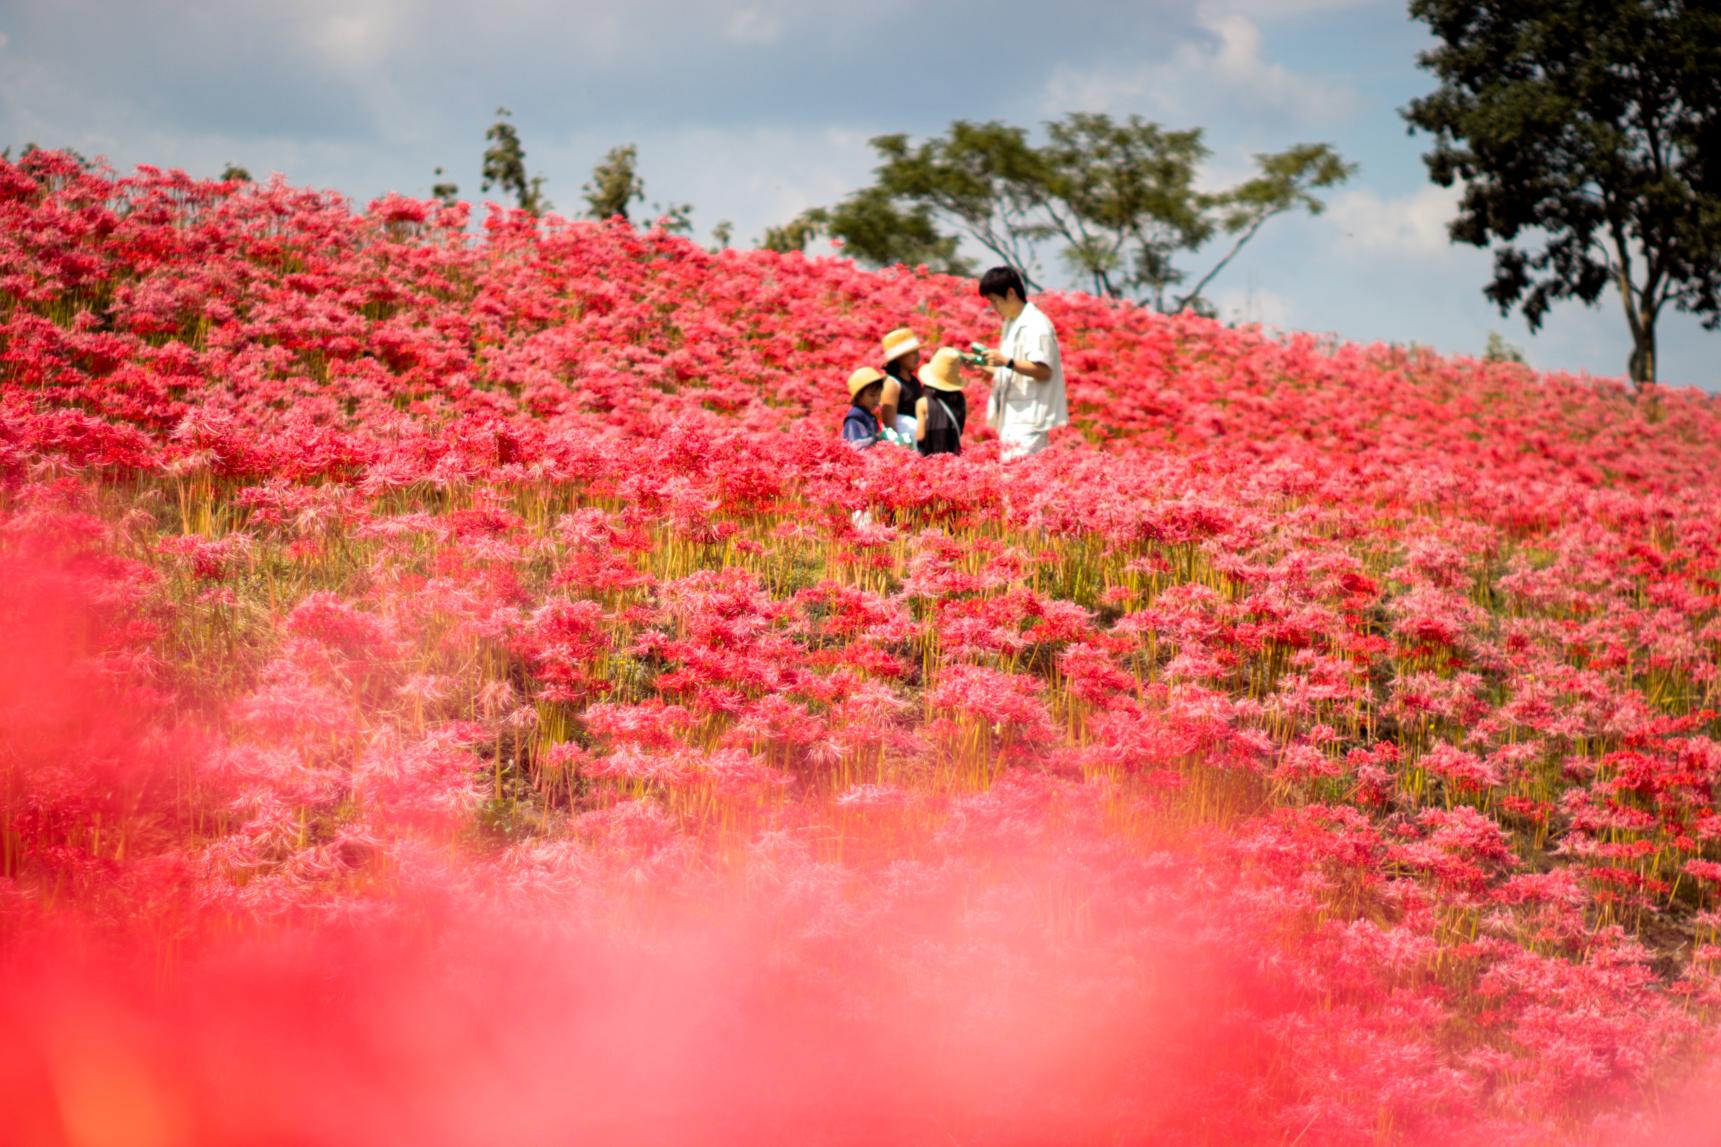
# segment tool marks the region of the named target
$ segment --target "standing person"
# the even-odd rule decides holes
[[[856,450],[869,449],[880,440],[880,425],[876,415],[882,396],[886,376],[873,367],[862,367],[852,373],[847,382],[852,404],[845,414],[842,426],[842,436],[846,445]]]
[[[922,392],[922,386],[915,373],[922,363],[921,343],[910,328],[900,328],[885,335],[883,340],[884,370],[887,375],[879,415],[882,425],[893,428],[909,439],[917,438],[912,411],[916,411]]]
[[[943,453],[960,454],[967,412],[960,352],[952,348],[944,348],[937,351],[930,362],[919,369],[918,378],[925,388],[916,408],[916,442],[919,453],[924,456]]]
[[[1007,460],[1037,453],[1049,444],[1050,430],[1068,425],[1064,375],[1055,330],[1043,312],[1027,299],[1021,277],[1013,268],[1002,266],[986,271],[979,282],[979,293],[1004,323],[999,347],[984,352],[985,365],[994,368],[994,386],[988,403],[987,420],[999,433],[1002,457]]]

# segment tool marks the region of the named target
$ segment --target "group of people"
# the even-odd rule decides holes
[[[979,293],[1004,325],[998,346],[967,356],[955,348],[939,348],[926,360],[919,340],[910,328],[895,329],[883,338],[883,367],[865,366],[853,371],[847,382],[852,404],[843,420],[842,437],[854,449],[866,449],[882,443],[914,448],[922,455],[959,454],[967,420],[965,361],[993,370],[993,386],[986,411],[987,422],[997,430],[1004,459],[1024,457],[1047,447],[1051,430],[1068,424],[1063,370],[1055,330],[1043,312],[1028,299],[1020,275],[1011,267],[996,267],[979,279]]]

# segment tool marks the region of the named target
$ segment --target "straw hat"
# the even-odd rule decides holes
[[[884,361],[888,363],[909,352],[920,348],[922,345],[911,329],[901,328],[892,331],[885,335],[883,341]]]
[[[857,397],[860,392],[868,386],[876,382],[882,382],[886,377],[882,372],[872,367],[868,366],[859,368],[850,375],[848,381],[848,388],[851,399]]]
[[[967,383],[961,372],[961,353],[954,348],[945,347],[937,350],[930,361],[919,369],[916,375],[925,386],[944,391],[962,391]]]

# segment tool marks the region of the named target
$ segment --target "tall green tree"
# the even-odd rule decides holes
[[[902,134],[881,136],[871,141],[880,158],[874,184],[832,208],[810,213],[767,238],[793,240],[818,229],[843,238],[857,255],[876,262],[908,261],[905,251],[920,253],[917,262],[967,269],[957,252],[964,239],[1018,270],[1030,287],[1038,287],[1038,254],[1044,244],[1055,243],[1065,264],[1098,295],[1134,295],[1168,311],[1203,306],[1202,293],[1272,218],[1294,210],[1319,212],[1324,205],[1314,192],[1342,183],[1354,170],[1327,144],[1307,144],[1257,158],[1259,174],[1224,192],[1199,191],[1200,165],[1210,156],[1199,129],[1172,131],[1142,119],[1078,113],[1046,125],[1046,143],[1035,144],[1024,129],[1006,124],[955,122],[945,135],[914,143]],[[1185,269],[1183,259],[1220,235],[1230,239],[1222,255],[1198,276]]]
[[[582,187],[588,207],[588,216],[604,221],[617,216],[629,220],[632,203],[644,200],[644,184],[637,171],[638,150],[632,143],[612,148],[593,170],[591,181]]]
[[[517,131],[511,120],[512,112],[505,107],[498,107],[497,120],[485,133],[489,145],[484,153],[481,174],[481,190],[487,191],[494,187],[514,195],[519,207],[533,215],[539,215],[551,207],[542,190],[543,180],[538,176],[528,177],[525,161],[525,152]]]
[[[1425,162],[1436,184],[1462,187],[1458,218],[1450,225],[1453,240],[1494,250],[1494,278],[1484,291],[1506,314],[1517,306],[1535,330],[1555,302],[1572,298],[1592,305],[1610,288],[1618,291],[1631,339],[1630,378],[1641,387],[1657,379],[1656,323],[1669,308],[1698,315],[1711,330],[1721,324],[1721,8],[1706,0],[1411,0],[1410,13],[1433,32],[1438,45],[1418,57],[1440,86],[1403,110],[1410,125],[1435,137]]]

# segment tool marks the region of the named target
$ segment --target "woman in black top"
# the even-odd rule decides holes
[[[915,436],[919,454],[961,453],[961,436],[965,428],[967,412],[960,353],[952,348],[941,348],[917,374],[925,388],[915,407],[916,421]]]
[[[915,374],[922,361],[920,342],[911,329],[901,328],[890,332],[883,339],[884,369],[887,379],[879,414],[882,425],[910,434],[914,430],[908,423],[914,417],[923,389]]]

